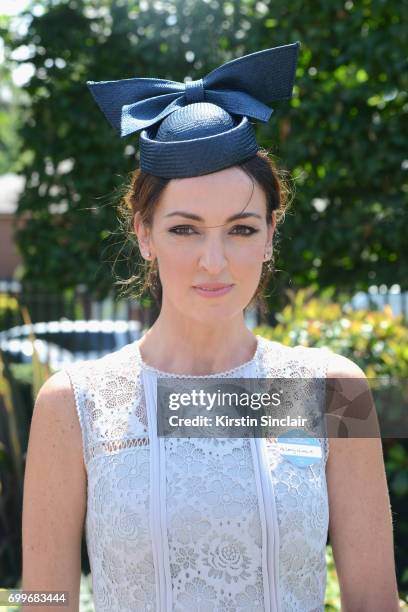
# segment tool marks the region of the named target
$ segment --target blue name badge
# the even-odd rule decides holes
[[[278,436],[277,441],[278,449],[281,455],[282,455],[293,464],[300,467],[307,467],[319,463],[322,459],[322,447],[318,438],[305,436],[304,431],[300,430],[294,430],[287,434]]]

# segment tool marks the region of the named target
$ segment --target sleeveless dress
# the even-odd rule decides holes
[[[143,363],[138,340],[100,358],[76,362],[65,368],[72,384],[82,435],[83,453],[87,476],[87,503],[85,533],[92,578],[95,612],[236,612],[323,612],[326,583],[326,549],[329,514],[326,478],[328,438],[317,438],[321,447],[321,460],[305,467],[292,463],[279,450],[275,440],[266,438],[163,438],[156,435],[156,384],[159,377],[183,378],[188,376],[164,372]],[[327,349],[286,346],[257,335],[257,348],[253,359],[228,371],[195,378],[262,377],[326,378]]]

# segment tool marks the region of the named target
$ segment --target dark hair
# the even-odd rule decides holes
[[[257,303],[263,315],[267,315],[267,304],[264,293],[271,275],[274,269],[278,232],[277,227],[284,219],[285,213],[290,203],[289,198],[291,191],[285,177],[286,171],[279,169],[269,153],[263,149],[259,149],[256,155],[248,160],[237,165],[258,183],[265,193],[267,201],[266,220],[270,226],[272,222],[272,211],[276,211],[276,228],[273,240],[273,252],[271,260],[264,262],[260,280],[257,290],[244,311]],[[127,238],[138,248],[137,241],[133,225],[135,213],[139,212],[141,221],[148,227],[152,227],[153,217],[162,193],[171,179],[157,177],[136,169],[131,175],[130,181],[117,209]],[[115,283],[124,286],[123,294],[128,294],[136,298],[140,298],[148,292],[154,297],[160,309],[162,301],[162,287],[159,276],[156,259],[152,261],[141,260],[139,255],[138,260],[139,271],[126,280],[120,280]],[[137,291],[132,290],[136,285]]]

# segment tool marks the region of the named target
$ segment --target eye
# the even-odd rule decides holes
[[[238,232],[238,235],[247,236],[253,235],[254,234],[260,231],[250,226],[242,225],[238,225],[233,228],[234,229],[243,230]]]
[[[188,233],[188,230],[193,229],[191,226],[186,225],[184,226],[179,226],[169,229],[169,232],[175,233],[177,235],[190,235],[192,234]],[[192,232],[195,233],[197,232]]]

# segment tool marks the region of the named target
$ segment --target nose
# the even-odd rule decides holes
[[[225,246],[222,239],[214,234],[213,236],[208,235],[204,241],[202,247],[199,258],[199,265],[200,269],[206,270],[209,274],[216,275],[225,268],[227,261],[225,254]]]

